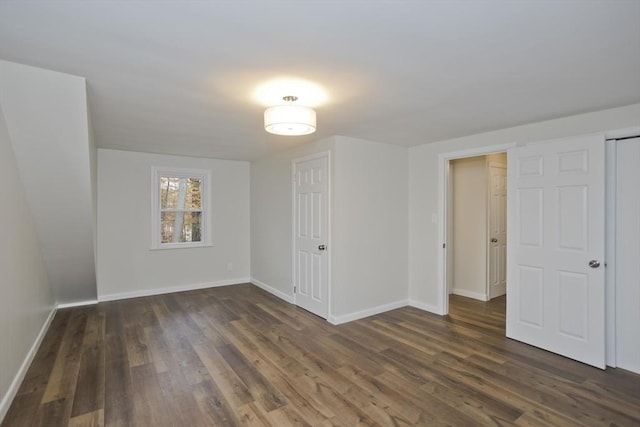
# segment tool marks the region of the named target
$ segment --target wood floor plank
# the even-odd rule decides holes
[[[74,396],[73,406],[71,416],[73,418],[86,413],[92,413],[96,414],[104,409],[105,373],[105,348],[104,344],[105,328],[105,316],[103,311],[99,310],[92,310],[88,312],[87,323],[83,344],[77,384]],[[101,412],[103,419],[103,412]]]
[[[334,421],[347,419],[356,420],[363,422],[368,425],[376,425],[375,421],[368,416],[363,410],[361,406],[347,397],[345,393],[340,393],[332,387],[321,377],[304,376],[293,379],[296,388],[300,389],[316,407],[324,408],[324,414],[331,413],[331,420]]]
[[[104,427],[104,411],[101,409],[96,411],[83,414],[71,418],[68,425],[70,427]]]
[[[603,407],[593,402],[576,395],[572,390],[577,387],[567,387],[563,381],[556,381],[551,385],[545,380],[544,375],[538,374],[534,372],[523,377],[517,374],[518,370],[508,371],[504,375],[479,364],[474,360],[459,362],[459,369],[474,375],[481,376],[498,387],[502,387],[516,392],[521,395],[532,396],[534,400],[558,412],[569,416],[585,425],[596,425],[607,422],[619,425],[633,425],[634,421],[631,413],[630,416]]]
[[[408,400],[399,396],[398,391],[390,389],[384,382],[382,382],[376,377],[371,376],[368,372],[353,368],[348,369],[346,367],[339,370],[356,386],[345,393],[349,397],[348,401],[353,405],[360,407],[362,403],[360,399],[354,398],[352,392],[358,390],[365,391],[359,395],[366,395],[368,405],[363,407],[367,407],[372,405],[384,409],[387,414],[393,419],[401,421],[404,423],[415,424],[421,416],[421,409]]]
[[[36,356],[38,363],[33,363],[21,385],[18,395],[30,394],[34,393],[39,394],[40,400],[48,384],[51,374],[62,344],[63,344],[63,338],[68,327],[73,311],[74,310],[58,310],[52,322],[48,332],[45,336]]]
[[[241,424],[245,426],[254,427],[265,427],[272,426],[263,410],[256,405],[254,402],[235,408],[239,415],[239,419]]]
[[[127,354],[129,361],[129,366],[134,367],[148,364],[152,360],[148,350],[143,326],[139,324],[133,324],[131,325],[125,325],[125,331],[127,347]]]
[[[210,376],[193,348],[192,341],[204,342],[206,339],[203,334],[184,321],[188,316],[184,313],[172,314],[169,305],[173,305],[176,302],[171,298],[167,296],[161,296],[153,305],[153,309],[157,316],[160,324],[163,338],[167,345],[171,350],[169,357],[176,362],[173,366],[178,369],[191,385],[210,380]]]
[[[440,407],[442,411],[447,412],[454,410],[468,419],[458,421],[462,423],[472,421],[489,425],[510,424],[522,415],[522,411],[496,399],[469,389],[464,389],[457,387],[446,386],[438,382],[427,382],[419,385],[403,376],[388,372],[380,376],[380,379],[396,389],[403,390],[409,400],[418,405],[422,402],[428,402],[432,412],[436,407]]]
[[[238,419],[226,400],[223,394],[213,380],[195,385],[193,394],[198,406],[201,415],[200,420],[203,424],[210,425],[219,425],[221,426],[238,424]]]
[[[246,384],[241,380],[218,352],[217,348],[212,343],[207,346],[200,344],[195,346],[195,350],[203,362],[211,377],[221,390],[225,398],[233,407],[242,406],[253,401],[253,397],[250,392]]]
[[[44,338],[35,358],[38,362],[34,362],[29,369],[13,403],[9,409],[5,419],[10,420],[17,426],[29,426],[33,424],[37,409],[40,404],[43,395],[48,385],[48,381],[57,357],[70,318],[73,310],[59,310],[56,314],[47,333]]]
[[[508,362],[502,365],[498,365],[480,355],[475,355],[468,359],[470,363],[515,380],[535,385],[535,387],[552,395],[557,395],[558,400],[567,398],[590,402],[589,407],[600,407],[599,411],[609,419],[614,420],[618,419],[622,424],[633,423],[634,419],[627,419],[627,413],[633,418],[640,419],[640,407],[623,399],[603,399],[603,393],[586,387],[580,387],[583,383],[577,384],[569,380],[558,377],[538,368],[530,366],[525,370],[520,363]]]
[[[116,302],[110,302],[103,305],[106,317],[105,322],[105,395],[104,422],[106,427],[122,427],[135,425],[132,382],[126,347],[124,328],[121,306]]]
[[[176,375],[173,371],[168,371],[158,375],[158,385],[162,393],[162,404],[166,407],[166,411],[171,414],[170,420],[174,420],[172,425],[183,425],[188,426],[201,424],[202,420],[197,401],[193,393],[195,388],[201,383],[194,385],[189,384],[184,375],[180,374]],[[166,420],[161,424],[167,424]]]
[[[231,345],[226,345],[217,348],[220,354],[231,368],[247,387],[254,399],[261,402],[268,411],[276,409],[287,404],[281,394],[266,381],[264,377],[249,360]]]
[[[56,360],[51,372],[45,392],[42,398],[42,403],[57,401],[61,399],[71,399],[75,390],[75,383],[80,365],[81,351],[84,337],[87,319],[87,313],[83,310],[73,311],[66,332],[62,339],[62,344],[56,357]]]
[[[160,386],[159,379],[152,364],[131,366],[134,416],[137,424],[143,427],[152,427],[164,424],[170,425],[176,422],[173,412],[167,410],[168,405],[165,404]]]
[[[70,406],[65,398],[57,400],[51,401],[41,404],[37,409],[32,425],[37,427],[60,426],[64,426],[68,425],[70,419],[69,415],[70,411]]]
[[[297,377],[289,377],[281,375],[274,375],[269,377],[269,379],[285,398],[288,404],[269,413],[289,413],[289,410],[282,410],[289,407],[295,408],[294,414],[294,418],[298,417],[297,413],[307,422],[313,425],[316,425],[329,418],[335,416],[331,409],[313,398],[312,394],[314,389],[312,386],[304,387],[300,387],[300,383],[297,383]]]
[[[437,316],[409,306],[339,326],[335,326],[252,285],[244,284],[104,303],[95,306],[59,310],[1,427],[57,426],[277,426],[507,426],[640,426],[640,376],[618,369],[599,370],[510,339],[504,336],[505,297],[485,303],[451,295],[449,316]]]
[[[162,332],[162,328],[159,326],[144,327],[145,341],[153,364],[158,374],[165,372],[169,369],[167,366],[171,364],[170,360],[172,359],[171,350],[164,339]]]
[[[296,411],[296,410],[289,406],[285,406],[273,411],[268,414],[269,420],[271,425],[286,427],[309,427],[313,425],[306,421],[304,417]]]

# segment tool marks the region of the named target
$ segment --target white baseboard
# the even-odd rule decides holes
[[[355,312],[343,315],[337,316],[330,315],[327,320],[332,324],[337,325],[368,317],[388,311],[399,308],[404,307],[408,305],[408,300],[401,300],[394,302],[390,303]]]
[[[146,289],[135,291],[98,295],[98,301],[102,302],[118,300],[141,297],[165,294],[170,293],[188,291],[223,286],[246,283],[250,283],[250,278],[244,277],[242,278],[230,279],[218,281],[185,285],[151,289]]]
[[[287,294],[269,285],[254,278],[251,278],[249,281],[258,287],[289,303],[292,304],[294,303],[294,299],[292,295]]]
[[[469,291],[461,289],[456,289],[455,287],[452,291],[452,293],[456,295],[474,299],[482,301],[486,301],[488,300],[486,294]]]
[[[0,424],[3,421],[20,387],[28,370],[55,315],[57,308],[53,307],[50,312],[35,340],[28,352],[23,362],[17,372],[7,391],[0,402]]]
[[[443,311],[440,307],[426,303],[417,301],[412,299],[408,299],[408,305],[412,307],[416,308],[432,313],[439,315],[444,315]]]
[[[98,303],[98,300],[90,300],[86,301],[74,302],[69,303],[65,303],[57,304],[56,309],[61,309],[77,307],[90,305],[94,305]]]

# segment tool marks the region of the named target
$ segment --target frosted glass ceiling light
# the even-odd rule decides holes
[[[316,114],[314,110],[308,107],[293,104],[298,98],[295,96],[286,96],[282,98],[287,104],[271,107],[265,110],[264,115],[264,126],[266,131],[273,134],[293,136],[300,135],[307,135],[316,131]]]

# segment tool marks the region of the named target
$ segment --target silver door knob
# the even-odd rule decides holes
[[[590,260],[588,264],[590,268],[598,268],[600,266],[600,262],[596,260]]]
[[[327,248],[326,247],[323,243],[323,245],[319,245],[318,248],[318,250],[323,251]]]
[[[496,238],[491,238],[491,242],[494,243],[498,242],[498,239]]]

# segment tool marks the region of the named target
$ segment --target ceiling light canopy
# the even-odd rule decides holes
[[[264,126],[266,131],[273,134],[292,136],[308,135],[316,131],[316,112],[311,108],[296,104],[298,97],[289,95],[282,98],[286,103],[285,104],[267,108],[264,113]]]
[[[325,89],[320,85],[309,80],[291,77],[282,77],[269,80],[262,83],[255,87],[251,95],[254,101],[259,104],[268,107],[280,104],[284,95],[295,94],[299,103],[305,106],[313,108],[326,104],[329,99],[329,95]]]

